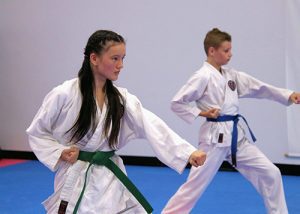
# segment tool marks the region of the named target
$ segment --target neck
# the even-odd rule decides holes
[[[104,87],[106,82],[106,79],[98,78],[95,76],[94,77],[94,88],[95,86],[94,90],[97,92],[99,92],[104,91]]]
[[[94,95],[97,101],[98,107],[99,107],[101,111],[103,106],[103,105],[105,101],[105,88],[104,90],[105,85],[105,81],[99,81],[95,80],[95,82]]]
[[[210,60],[208,57],[207,62],[210,64],[217,70],[221,73],[221,65],[218,65],[215,61],[211,60]]]

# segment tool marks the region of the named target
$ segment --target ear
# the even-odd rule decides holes
[[[215,52],[215,48],[213,47],[209,47],[208,50],[208,54],[209,56],[213,56]]]
[[[90,61],[92,64],[92,65],[96,66],[98,63],[98,55],[95,53],[91,53],[90,56]]]

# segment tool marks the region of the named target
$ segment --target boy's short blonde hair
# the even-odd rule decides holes
[[[207,33],[205,38],[204,41],[204,49],[207,56],[208,54],[208,49],[211,47],[218,48],[221,44],[222,42],[227,41],[231,42],[231,35],[230,35],[226,32],[221,31],[217,28],[213,28],[212,30]]]

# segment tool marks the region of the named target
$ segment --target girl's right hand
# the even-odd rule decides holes
[[[68,149],[64,149],[61,154],[60,159],[67,162],[72,164],[76,162],[79,155],[79,149],[77,147],[73,146]]]

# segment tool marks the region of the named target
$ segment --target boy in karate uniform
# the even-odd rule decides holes
[[[280,171],[255,145],[251,144],[245,135],[245,132],[238,122],[239,120],[243,121],[248,125],[246,119],[239,114],[239,104],[238,99],[247,97],[252,98],[263,98],[279,102],[284,105],[289,105],[292,103],[300,104],[300,94],[289,90],[275,87],[260,81],[252,77],[245,73],[229,68],[223,67],[231,58],[231,36],[227,33],[215,28],[208,32],[204,41],[204,48],[207,55],[207,59],[199,70],[194,73],[183,87],[178,92],[172,100],[171,108],[176,114],[184,120],[190,123],[199,116],[205,117],[206,120],[200,129],[199,147],[207,152],[207,158],[204,166],[197,168],[192,167],[188,179],[168,202],[162,213],[167,214],[185,214],[190,212],[209,184],[212,180],[224,160],[230,162],[244,177],[250,181],[263,198],[266,209],[268,213],[277,214],[284,214],[288,213],[284,193]],[[255,141],[255,137],[248,126],[253,141]],[[189,104],[193,102],[197,104],[194,106]]]

